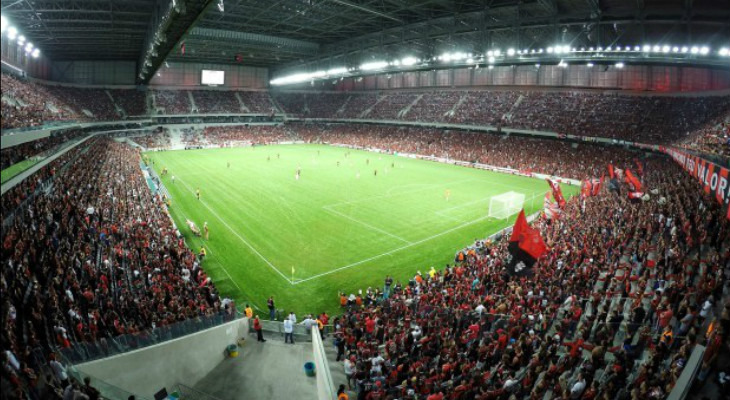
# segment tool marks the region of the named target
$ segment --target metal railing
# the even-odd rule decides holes
[[[111,337],[105,337],[93,342],[78,342],[67,348],[63,348],[58,351],[72,364],[82,363],[125,353],[158,344],[236,320],[243,317],[241,313],[230,314],[222,311],[214,315],[192,318],[172,324],[149,329],[134,333]]]

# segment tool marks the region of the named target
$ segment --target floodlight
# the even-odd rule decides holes
[[[634,49],[634,51],[639,52],[641,50],[640,46],[635,46]]]
[[[592,47],[589,47],[589,51],[592,51],[590,52],[594,51],[594,47],[590,46]]]
[[[675,46],[672,48],[672,52],[674,53],[678,53],[680,49],[678,48],[680,47]]]
[[[18,39],[17,41],[18,45],[22,45],[21,46],[25,43],[26,39],[24,35],[20,35],[19,37],[18,35]]]
[[[488,65],[488,69],[490,69],[490,70],[494,68],[494,66],[492,65]]]
[[[721,48],[718,53],[719,53],[720,56],[726,56],[730,55],[730,50],[729,50],[726,48]]]
[[[401,65],[406,66],[416,65],[415,64],[419,62],[417,61],[419,60],[414,57],[403,57],[405,58],[401,59]]]
[[[670,50],[670,46],[666,45],[663,45],[661,49],[663,53],[668,53]]]
[[[554,47],[548,47],[547,49],[547,53],[552,54],[554,49],[552,48]]]
[[[710,50],[709,47],[705,46],[704,46],[700,48],[700,54],[702,55],[706,55],[708,54]]]
[[[589,68],[591,68],[595,65],[591,62],[589,62],[585,65]]]
[[[699,48],[696,46],[692,46],[690,50],[691,54],[695,54],[699,53]]]
[[[687,46],[684,46],[680,49],[681,53],[687,53],[689,49],[688,48]]]
[[[615,65],[616,68],[621,69],[625,66],[623,62],[617,62]]]
[[[542,54],[544,51],[541,47],[538,51],[538,53]]]
[[[535,66],[537,68],[541,67],[540,66],[540,63],[536,63]]]
[[[603,51],[603,47],[601,46],[600,45],[597,49],[598,52]]]
[[[491,56],[492,57],[488,57],[488,62],[490,63],[494,63],[495,61],[495,57]]]
[[[11,26],[11,27],[8,28],[8,38],[9,40],[13,40],[17,37],[17,33],[18,33],[16,28]]]
[[[40,50],[37,48],[33,50],[31,54],[33,58],[38,58],[40,54]]]
[[[327,75],[338,75],[342,74],[347,73],[347,68],[343,67],[338,67],[340,68],[331,68],[327,70]]]
[[[501,50],[497,49],[495,50],[494,51],[494,55],[495,57],[499,57],[501,54]]]
[[[606,51],[611,51],[612,50],[611,46],[607,46],[605,50]]]
[[[362,64],[360,67],[361,70],[372,70],[381,69],[387,66],[387,62],[383,61],[373,61],[375,62],[370,62]]]
[[[647,53],[651,51],[651,46],[649,45],[643,45],[642,47],[642,51]]]
[[[25,48],[25,52],[27,53],[31,52],[33,48],[33,44],[29,42],[29,43],[26,44]]]
[[[562,50],[565,54],[566,53],[570,51],[570,47],[568,45],[564,45]]]
[[[488,57],[492,57],[494,55],[494,51],[490,50],[491,51],[487,51],[487,53],[486,53]]]
[[[659,52],[661,49],[662,48],[658,45],[654,45],[652,48],[652,51],[655,52]]]
[[[507,51],[507,55],[509,56],[513,56],[515,53],[515,49],[511,48],[510,47]]]

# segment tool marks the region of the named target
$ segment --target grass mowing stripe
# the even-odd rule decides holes
[[[223,218],[222,218],[204,202],[200,199],[200,203],[213,215],[222,222],[225,227],[227,228],[237,237],[270,267],[280,275],[284,279],[291,284],[291,280],[288,278],[278,269],[265,257],[247,241],[237,232],[227,224]],[[178,178],[178,181],[184,185],[191,193],[195,193],[185,182]]]
[[[352,221],[367,227],[371,229],[404,242],[410,244],[411,242],[399,236],[390,233],[367,223],[356,219],[352,217],[332,209],[327,206],[323,206],[322,209],[335,214]]]
[[[204,244],[212,250],[202,265],[223,296],[234,298],[239,305],[253,299],[260,303],[271,295],[275,295],[277,307],[298,312],[338,312],[337,292],[357,293],[358,289],[380,286],[385,275],[390,274],[395,281],[406,282],[417,270],[451,263],[457,250],[510,224],[511,220],[487,219],[487,198],[511,190],[523,193],[527,198],[538,192],[543,195],[548,186],[541,180],[394,156],[318,145],[248,147],[146,153],[157,172],[166,167],[171,173],[160,178],[170,191],[174,207],[184,210],[186,217],[201,225],[207,220],[212,236]],[[322,206],[349,203],[332,209],[413,243],[435,235],[442,235],[400,251],[393,251],[407,243],[325,210]],[[275,277],[271,267],[231,233],[232,228],[288,278],[290,268],[297,267],[291,280]],[[542,207],[541,199],[524,201],[525,212],[532,213]],[[354,264],[359,266],[308,280],[339,266]],[[177,225],[184,228],[185,220],[181,213],[172,213]],[[576,187],[562,186],[567,198],[577,192]],[[191,191],[200,188],[204,207]],[[298,182],[293,176],[299,166],[303,171]],[[185,184],[171,184],[171,175],[182,180]],[[445,188],[451,191],[450,201],[444,200]],[[199,239],[195,236],[190,243],[197,247]],[[184,236],[189,240],[193,235],[187,230]],[[372,258],[383,253],[391,254]]]
[[[320,274],[300,280],[294,281],[293,284],[295,285],[337,272],[354,267],[373,260],[401,251],[444,235],[489,218],[489,216],[484,216],[474,220],[469,221],[447,230],[434,235],[409,244],[378,255],[373,256],[367,259],[356,262],[342,267],[336,268]],[[533,198],[537,195],[533,195],[529,199]]]

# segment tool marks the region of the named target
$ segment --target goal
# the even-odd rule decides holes
[[[504,219],[520,211],[523,207],[525,195],[522,193],[511,191],[495,196],[491,197],[489,207],[489,212],[488,216],[499,219]]]

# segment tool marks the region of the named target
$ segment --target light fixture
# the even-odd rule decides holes
[[[24,35],[20,35],[19,37],[18,35],[18,39],[17,41],[18,45],[22,45],[21,46],[25,43],[26,39]]]
[[[360,67],[361,70],[372,70],[381,69],[387,66],[387,62],[383,61],[373,61],[375,62],[370,62],[362,64]]]
[[[675,46],[672,48],[672,52],[674,53],[678,53],[680,49],[678,48],[680,47]]]
[[[554,47],[548,47],[547,49],[547,53],[552,54],[554,49],[552,48]]]
[[[670,46],[666,45],[664,45],[663,47],[662,45],[661,51],[664,53],[668,53],[670,50]]]
[[[641,51],[640,45],[639,47],[638,45],[634,47],[634,51],[638,52]]]
[[[643,45],[642,47],[642,51],[647,53],[651,51],[651,46],[649,45]]]
[[[591,62],[589,62],[585,65],[589,68],[591,68],[595,65]]]
[[[495,57],[499,57],[501,54],[501,50],[497,49],[494,50],[494,55]]]
[[[622,62],[617,62],[615,65],[616,68],[621,69],[626,65]]]
[[[655,52],[659,52],[661,49],[662,48],[658,45],[654,45],[652,48],[652,51]]]
[[[722,56],[726,56],[730,55],[730,50],[729,50],[726,48],[721,48],[718,52],[719,55]]]
[[[507,55],[510,56],[514,56],[515,52],[515,49],[511,48],[510,47],[507,51]]]
[[[26,53],[30,53],[31,52],[33,48],[33,44],[29,42],[25,46],[25,51]]]
[[[332,68],[328,70],[327,71],[327,75],[337,75],[344,74],[348,72],[347,68],[343,67],[339,67],[335,68]]]
[[[692,46],[690,50],[691,54],[695,54],[699,53],[699,48],[696,46]]]
[[[490,50],[489,52],[488,50],[486,54],[488,57],[492,57],[494,55],[494,51]]]
[[[417,62],[418,64],[418,59],[414,57],[412,57],[408,56],[410,57],[405,57],[402,59],[401,60],[400,64],[404,66],[408,66],[415,65]]]
[[[488,58],[488,62],[491,64],[495,62],[495,57],[491,56],[489,57]]]
[[[224,0],[219,0],[217,6],[220,12],[224,12]]]
[[[40,50],[37,48],[33,50],[31,54],[33,58],[38,58],[40,54]]]
[[[689,49],[688,48],[687,46],[684,46],[680,49],[681,53],[687,53]]]
[[[495,67],[492,65],[488,65],[488,69],[491,70]]]
[[[710,50],[709,47],[705,46],[702,46],[700,49],[700,54],[702,55],[706,55],[708,54]]]

